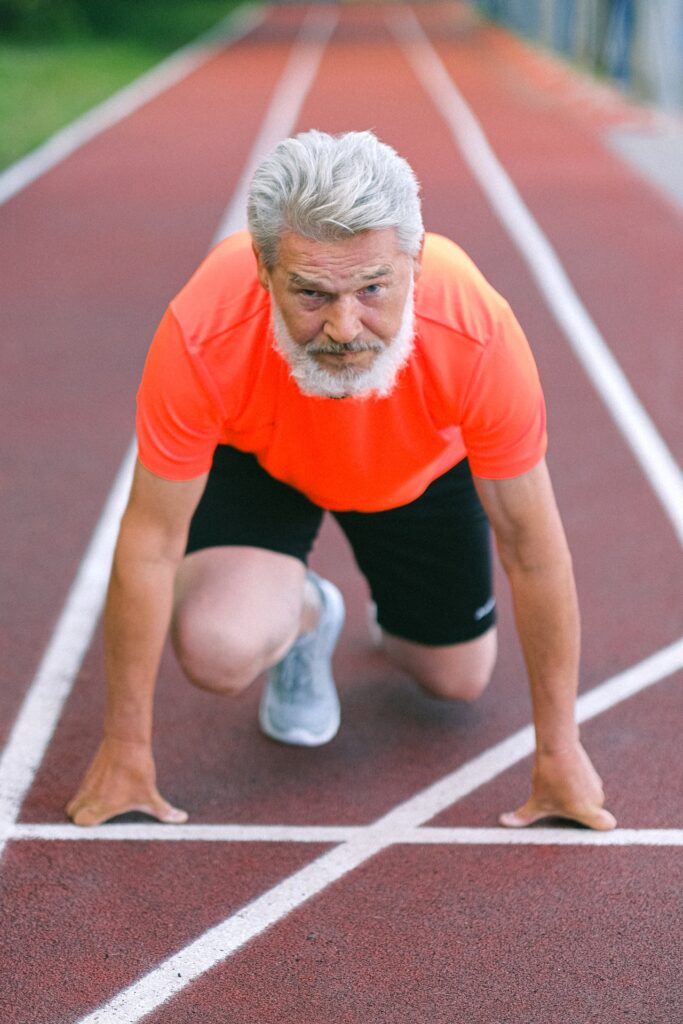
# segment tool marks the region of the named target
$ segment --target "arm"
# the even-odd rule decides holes
[[[503,480],[474,480],[494,532],[501,561],[510,582],[516,622],[528,672],[536,739],[536,750],[531,798],[521,808],[501,817],[501,824],[523,826],[550,815],[571,818],[596,829],[612,829],[616,821],[602,806],[604,800],[601,782],[581,745],[574,712],[578,685],[580,634],[579,615],[571,559],[545,462],[520,477]]]
[[[152,707],[158,667],[171,615],[175,574],[183,555],[189,521],[205,487],[206,475],[184,482],[162,480],[137,463],[130,499],[122,521],[115,553],[104,616],[105,667],[107,680],[107,697],[103,740],[76,796],[68,803],[67,812],[76,824],[93,825],[130,810],[141,810],[164,821],[184,821],[188,816],[167,803],[157,791],[152,753]]]

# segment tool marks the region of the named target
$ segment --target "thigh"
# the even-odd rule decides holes
[[[490,531],[486,517],[473,484],[467,461],[463,461],[432,483],[420,498],[406,506],[379,513],[337,513],[336,517],[349,540],[358,564],[368,581],[377,609],[378,622],[384,631],[402,639],[425,645],[449,645],[466,643],[488,632],[495,622],[495,603],[492,587]]]
[[[175,588],[174,634],[184,631],[186,646],[189,633],[208,646],[211,637],[253,649],[275,647],[295,635],[301,616],[305,570],[303,563],[295,557],[255,547],[226,546],[203,549],[186,556],[177,573]]]
[[[187,664],[202,665],[204,675],[209,675],[209,663],[228,662],[235,665],[273,656],[292,643],[300,626],[304,591],[305,564],[324,513],[299,492],[272,478],[261,468],[253,455],[222,445],[216,451],[205,491],[191,522],[185,557],[177,573],[172,633],[176,650]]]

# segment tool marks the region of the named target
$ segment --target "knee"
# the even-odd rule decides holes
[[[176,656],[185,675],[192,684],[202,689],[227,695],[238,695],[270,664],[271,645],[261,642],[259,638],[226,623],[218,624],[205,617],[196,615],[186,609],[174,617],[171,635]]]
[[[174,621],[172,639],[176,656],[185,675],[192,684],[202,689],[229,695],[235,695],[243,691],[257,675],[255,653],[241,639],[203,625],[192,624],[185,619]]]
[[[420,673],[416,680],[420,686],[433,696],[446,700],[460,700],[470,703],[479,698],[488,685],[492,674],[493,665],[454,671],[447,669],[431,667],[428,671]]]
[[[442,699],[472,702],[481,695],[489,683],[495,664],[497,649],[496,629],[492,629],[475,640],[451,646],[434,647],[402,641],[386,636],[385,647],[390,657],[413,677],[421,687],[432,695]]]

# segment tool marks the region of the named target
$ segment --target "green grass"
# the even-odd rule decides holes
[[[93,41],[89,43],[72,43],[55,46],[35,44],[0,44],[0,167],[5,167],[35,147],[51,134],[157,62],[164,55],[120,42]]]
[[[170,4],[166,11],[172,10],[176,17],[166,18],[161,31],[161,6],[148,1],[143,5],[130,7],[131,12],[144,10],[147,17],[108,27],[99,25],[96,35],[93,30],[65,33],[65,38],[50,42],[40,38],[40,33],[18,34],[12,39],[5,34],[0,46],[0,169],[12,163],[38,145],[50,135],[157,63],[168,54],[214,25],[237,5],[226,0],[196,0],[183,5]]]

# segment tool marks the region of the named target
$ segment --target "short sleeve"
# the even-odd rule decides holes
[[[462,426],[462,432],[472,472],[481,478],[497,479],[518,476],[533,468],[545,454],[547,443],[545,402],[537,369],[528,341],[507,303],[501,302],[493,331],[483,350],[469,382]]]
[[[188,480],[201,475],[210,469],[215,448],[219,440],[222,417],[215,398],[210,392],[188,352],[180,326],[169,307],[155,334],[147,356],[137,397],[136,427],[139,459],[145,467],[160,477],[175,480]]]

